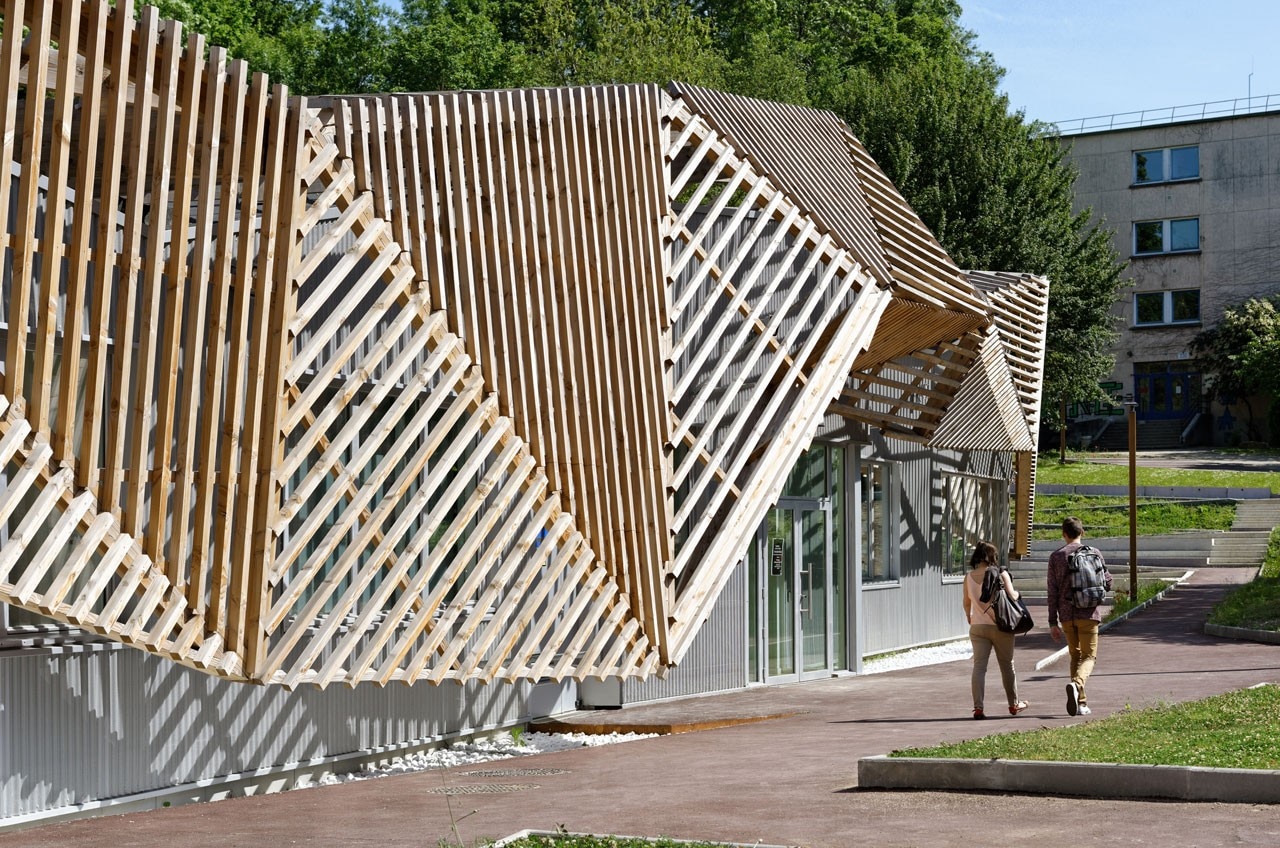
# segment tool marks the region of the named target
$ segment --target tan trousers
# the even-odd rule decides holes
[[[1061,626],[1069,652],[1071,681],[1078,686],[1078,700],[1080,704],[1087,704],[1086,683],[1093,670],[1097,655],[1099,622],[1089,619],[1063,620]]]
[[[994,650],[1000,670],[1002,683],[1010,706],[1019,702],[1014,665],[1015,634],[1000,631],[995,625],[982,623],[971,624],[969,633],[973,651],[973,664],[971,682],[974,710],[984,709],[985,680],[990,654]]]

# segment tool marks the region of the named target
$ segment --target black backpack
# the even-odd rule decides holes
[[[1071,584],[1073,606],[1082,609],[1092,609],[1102,602],[1111,583],[1111,579],[1102,554],[1098,549],[1087,545],[1083,545],[1068,556],[1068,572]]]

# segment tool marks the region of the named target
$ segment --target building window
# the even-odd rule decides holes
[[[1133,182],[1138,185],[1197,179],[1199,175],[1198,145],[1137,151],[1133,155]]]
[[[1008,480],[951,473],[943,473],[943,483],[946,496],[944,524],[944,546],[943,569],[945,576],[959,576],[965,574],[972,551],[979,541],[989,541],[1000,551],[1007,550]]]
[[[898,579],[893,564],[892,532],[894,525],[891,520],[897,514],[892,504],[894,499],[891,466],[883,463],[863,461],[859,462],[859,516],[861,527],[861,542],[862,576],[864,584],[890,582]]]
[[[1139,222],[1133,224],[1133,255],[1147,255],[1195,251],[1199,250],[1199,218],[1184,218]]]
[[[1185,290],[1134,293],[1134,326],[1152,326],[1186,324],[1195,324],[1200,322],[1200,289],[1189,289]]]

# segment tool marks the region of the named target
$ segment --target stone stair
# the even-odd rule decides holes
[[[1138,537],[1138,581],[1153,579],[1179,580],[1190,570],[1210,566],[1215,545],[1230,535],[1231,531],[1195,531],[1184,533]],[[1062,545],[1060,541],[1034,541],[1028,559],[1009,562],[1009,570],[1016,586],[1029,600],[1042,599],[1047,595],[1045,571],[1050,553]],[[1113,577],[1113,590],[1129,591],[1129,537],[1085,537],[1087,543],[1101,550]],[[1260,554],[1254,562],[1245,564],[1257,564],[1262,561]]]
[[[1138,581],[1149,579],[1179,580],[1190,570],[1208,567],[1259,567],[1265,559],[1272,529],[1280,524],[1280,498],[1245,499],[1238,503],[1235,519],[1230,531],[1194,531],[1137,537]],[[1061,546],[1061,541],[1032,541],[1030,554],[1025,560],[1010,561],[1008,567],[1016,587],[1031,601],[1042,601],[1046,595],[1046,568],[1049,554]],[[1128,537],[1086,537],[1085,542],[1102,551],[1113,577],[1113,590],[1128,590],[1130,541]]]
[[[1168,450],[1182,448],[1181,435],[1187,422],[1179,419],[1138,420],[1136,430],[1137,450]],[[1126,417],[1113,418],[1090,445],[1090,450],[1107,451],[1128,451],[1128,423]]]
[[[1236,516],[1231,531],[1270,531],[1280,524],[1280,498],[1273,498],[1266,499],[1253,499],[1241,501],[1237,506]]]

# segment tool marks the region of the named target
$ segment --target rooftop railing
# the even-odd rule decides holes
[[[1053,122],[1059,135],[1071,135],[1112,130],[1262,113],[1280,110],[1280,93],[1229,99],[1182,106],[1175,106],[1089,117]]]

